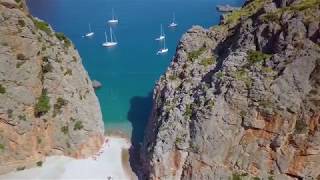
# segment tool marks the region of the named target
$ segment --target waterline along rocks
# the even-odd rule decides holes
[[[141,156],[144,169],[140,175],[144,179],[282,179],[320,179],[320,33],[319,29],[320,19],[320,0],[250,0],[239,10],[226,15],[220,25],[207,29],[196,26],[189,30],[183,37],[177,48],[176,56],[167,71],[160,79],[155,88],[153,98],[153,108],[142,149]]]
[[[48,24],[30,15],[23,0],[0,0],[0,174],[13,170],[21,170],[28,167],[41,164],[43,156],[64,154],[80,158],[91,154],[99,149],[103,141],[104,129],[100,106],[87,73],[82,65],[80,56],[69,39],[61,33],[54,32]]]

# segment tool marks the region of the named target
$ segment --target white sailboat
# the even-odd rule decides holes
[[[168,52],[168,48],[166,48],[165,41],[165,40],[164,38],[163,44],[163,48],[162,48],[158,50],[157,55],[159,55],[164,54]]]
[[[154,40],[156,40],[160,41],[165,39],[165,35],[163,31],[163,27],[161,23],[160,30],[160,36],[159,37]]]
[[[89,25],[89,32],[85,34],[86,37],[90,37],[94,35],[94,32],[92,32],[90,23]]]
[[[105,43],[102,44],[102,46],[107,47],[112,47],[117,45],[118,44],[116,40],[114,40],[113,35],[112,29],[110,26],[110,41],[108,41],[107,35],[105,31],[105,41],[106,39]]]
[[[169,25],[169,27],[173,28],[178,26],[178,25],[175,21],[175,15],[173,12],[173,17],[172,21]]]
[[[114,14],[114,10],[112,7],[112,19],[107,21],[109,22],[107,23],[113,24],[117,24],[118,23],[118,19],[116,19]]]

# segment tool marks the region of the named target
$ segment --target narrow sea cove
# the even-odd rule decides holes
[[[175,52],[175,49],[183,33],[194,25],[200,25],[207,28],[219,22],[220,16],[216,9],[216,5],[223,4],[229,4],[233,6],[240,6],[243,0],[227,0],[223,1],[213,0],[103,0],[28,0],[28,5],[32,14],[50,23],[56,31],[65,33],[73,42],[79,51],[86,69],[92,79],[96,79],[102,83],[102,88],[97,90],[96,92],[99,99],[104,120],[106,131],[121,130],[133,135],[133,138],[137,141],[141,141],[143,133],[152,105],[152,93],[155,82],[159,79],[160,75],[164,73],[170,62]],[[119,24],[113,27],[119,44],[117,47],[110,49],[104,48],[101,44],[105,41],[104,32],[109,30],[107,24],[107,20],[111,18],[111,11],[114,7],[116,17],[119,17]],[[166,43],[169,51],[166,55],[158,56],[156,54],[161,45],[154,39],[160,35],[160,24],[163,24],[165,34],[167,38]],[[88,23],[90,23],[92,30],[96,34],[91,38],[85,38],[81,37],[88,31]],[[176,29],[170,29],[168,26],[172,18],[174,12],[178,26]]]

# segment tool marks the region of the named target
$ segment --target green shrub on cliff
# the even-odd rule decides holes
[[[63,106],[67,105],[68,101],[60,97],[59,97],[54,105],[53,116],[54,117],[59,113],[61,113],[61,110]]]
[[[254,0],[252,1],[239,10],[235,11],[232,12],[227,14],[224,21],[225,21],[225,24],[230,24],[228,25],[232,26],[238,23],[240,19],[244,19],[249,17],[256,13],[263,5],[265,2],[265,0]]]
[[[43,163],[42,161],[39,161],[36,163],[38,167],[41,167]]]
[[[6,147],[2,144],[0,144],[0,151],[3,151],[5,148]]]
[[[26,25],[25,21],[22,19],[20,19],[19,18],[18,23],[21,27],[25,27]]]
[[[43,21],[38,20],[34,18],[32,18],[34,25],[40,30],[44,31],[47,35],[51,35],[52,32],[49,26],[49,24]]]
[[[205,58],[201,60],[200,65],[204,65],[202,66],[207,67],[215,63],[215,59],[212,57],[208,58]]]
[[[253,64],[261,62],[269,58],[271,56],[260,51],[249,50],[247,53],[248,57],[247,55],[247,59],[251,65],[252,64]]]
[[[0,94],[2,94],[6,93],[6,91],[5,87],[3,87],[0,83]]]
[[[295,133],[297,134],[301,134],[306,133],[308,129],[308,125],[301,119],[299,119],[296,121],[295,128]]]
[[[67,47],[71,46],[71,42],[64,34],[60,32],[56,32],[55,35],[59,40],[64,42],[65,46]]]
[[[40,97],[39,97],[35,106],[35,116],[39,117],[46,113],[50,110],[50,100],[48,96],[47,97],[47,92],[44,88],[44,90],[42,90],[42,93]]]
[[[68,126],[64,126],[62,127],[61,128],[61,132],[63,132],[63,134],[67,135],[69,131],[69,130]]]
[[[84,126],[83,125],[82,121],[78,121],[74,124],[74,128],[73,129],[75,130],[79,130],[83,129]]]
[[[192,62],[193,62],[206,50],[205,46],[203,46],[197,50],[193,51],[188,53],[188,60]]]

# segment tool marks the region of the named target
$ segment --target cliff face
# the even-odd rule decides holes
[[[103,140],[104,130],[100,106],[87,73],[83,67],[79,55],[70,41],[61,33],[55,33],[48,24],[32,17],[28,12],[24,1],[0,0],[0,173],[35,165],[39,161],[46,155],[61,154],[70,155],[76,157],[84,157],[98,150]]]
[[[237,179],[255,177],[266,179],[314,179],[320,177],[320,44],[320,0],[252,0],[245,3],[244,7],[240,10],[224,16],[220,25],[207,30],[197,26],[189,30],[182,38],[173,61],[165,74],[161,78],[154,89],[154,104],[141,154],[143,163],[143,178],[156,179]]]

